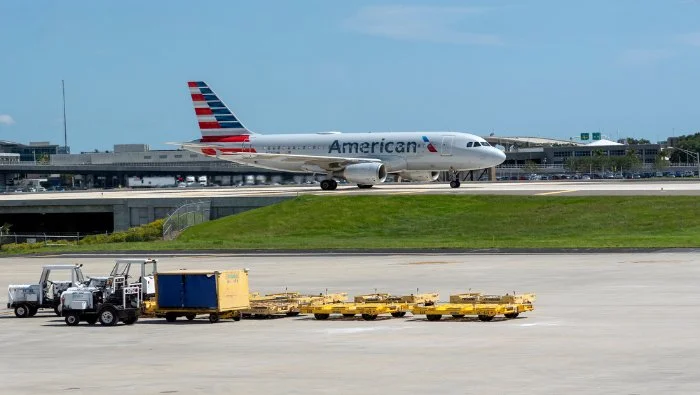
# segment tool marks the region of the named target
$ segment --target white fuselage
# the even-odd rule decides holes
[[[248,141],[232,142],[212,142],[206,144],[217,150],[198,147],[185,147],[190,150],[236,162],[276,170],[295,172],[325,172],[311,164],[301,164],[297,161],[286,161],[280,158],[244,154],[249,153],[295,155],[346,158],[360,158],[379,159],[386,167],[387,172],[414,171],[471,170],[487,168],[497,166],[505,160],[505,154],[495,147],[480,145],[486,142],[483,138],[471,134],[452,132],[419,132],[349,133],[325,132],[313,134],[287,134],[267,135],[253,134],[246,137]],[[226,155],[226,153],[240,153],[236,155]],[[477,141],[479,146],[473,146]]]

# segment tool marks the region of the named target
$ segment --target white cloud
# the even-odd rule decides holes
[[[622,52],[618,59],[619,63],[629,66],[648,66],[656,64],[661,61],[671,58],[676,54],[672,51],[663,49],[631,49]]]
[[[686,44],[694,46],[700,46],[700,32],[693,32],[695,33],[691,33],[683,34],[678,36],[679,41]]]
[[[0,124],[5,125],[11,125],[15,123],[14,119],[9,115],[5,114],[0,114]]]
[[[502,40],[498,35],[466,32],[459,30],[456,25],[467,17],[485,12],[487,9],[479,7],[444,7],[422,6],[368,6],[360,9],[356,14],[345,21],[344,27],[364,34],[400,40],[422,41],[478,45],[502,45]]]

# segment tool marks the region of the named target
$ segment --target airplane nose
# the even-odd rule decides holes
[[[496,148],[492,148],[493,152],[493,157],[496,163],[493,165],[495,166],[499,165],[504,162],[506,158],[506,154],[502,151]]]

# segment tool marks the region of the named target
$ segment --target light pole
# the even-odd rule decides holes
[[[668,147],[669,149],[673,149],[678,150],[692,157],[697,161],[698,171],[698,176],[700,179],[700,153],[696,152],[689,151],[681,148],[675,147]]]

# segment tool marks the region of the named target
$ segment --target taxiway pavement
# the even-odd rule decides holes
[[[250,267],[250,285],[255,291],[347,292],[353,294],[386,291],[398,294],[439,291],[445,301],[451,292],[482,291],[490,293],[537,292],[536,310],[518,319],[483,322],[468,319],[428,322],[422,317],[377,320],[341,319],[317,321],[307,316],[266,320],[223,321],[212,325],[203,317],[192,322],[143,319],[133,326],[104,327],[83,325],[71,328],[50,312],[27,319],[15,319],[7,309],[0,312],[0,380],[3,394],[61,393],[220,394],[238,393],[293,394],[357,393],[376,394],[476,394],[527,393],[550,394],[607,394],[700,393],[700,337],[696,334],[700,325],[698,281],[700,274],[697,253],[660,253],[614,254],[382,255],[370,256],[324,255],[290,255],[161,257],[159,269],[197,268],[220,269]],[[114,263],[111,257],[48,257],[0,258],[0,290],[10,283],[30,283],[37,280],[43,263],[83,263],[86,275],[105,275]]]

